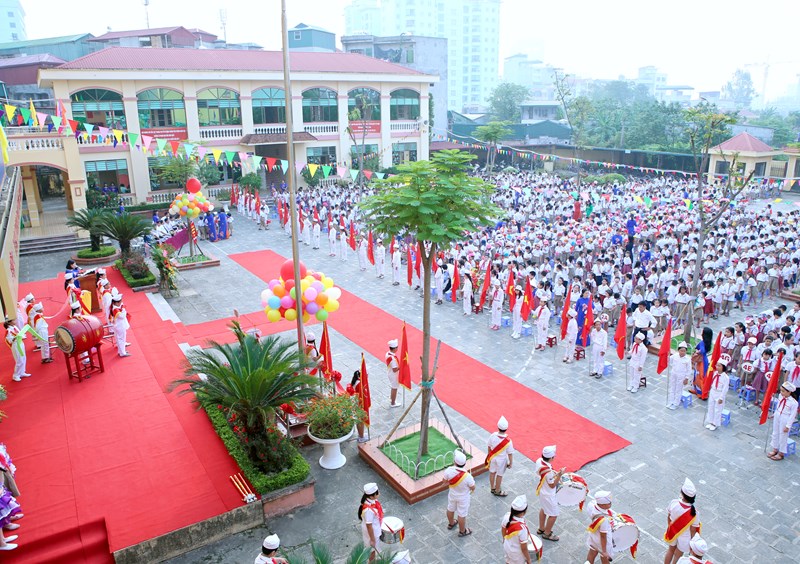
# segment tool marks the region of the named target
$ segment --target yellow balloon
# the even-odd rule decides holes
[[[284,312],[284,316],[287,321],[293,321],[297,319],[297,313],[296,309],[292,308],[289,308]]]
[[[333,287],[334,283],[333,279],[327,276],[322,278],[322,283],[325,289],[329,289],[329,288]]]
[[[334,299],[330,299],[324,304],[324,309],[329,312],[334,312],[338,310],[339,308],[339,304],[338,300]]]
[[[304,323],[308,323],[309,322],[311,318],[309,314],[305,311],[303,313],[303,321]]]
[[[264,311],[266,311],[267,317],[270,322],[277,322],[281,320],[281,316],[279,310],[275,309],[268,309]]]
[[[308,281],[304,279],[302,280],[301,281],[301,292],[304,293],[310,287],[311,283]]]

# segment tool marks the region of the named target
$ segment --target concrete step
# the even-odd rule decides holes
[[[90,240],[87,238],[82,239],[72,235],[57,237],[45,237],[33,239],[20,240],[20,256],[25,256],[55,252],[77,250],[90,247]]]

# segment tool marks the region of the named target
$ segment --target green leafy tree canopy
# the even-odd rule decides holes
[[[529,90],[525,87],[514,83],[501,83],[493,89],[488,99],[489,105],[489,112],[497,121],[508,121],[517,124],[520,120],[520,104],[526,100],[530,94]]]

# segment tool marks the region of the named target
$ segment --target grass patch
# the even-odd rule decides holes
[[[114,255],[117,251],[116,246],[101,246],[98,251],[93,251],[90,249],[82,249],[77,252],[77,258],[82,259],[93,259],[102,258]]]
[[[250,459],[244,447],[231,429],[225,416],[221,411],[209,405],[202,404],[217,433],[247,479],[258,493],[263,494],[284,488],[301,482],[307,478],[310,472],[310,466],[297,449],[293,447],[294,453],[289,468],[278,473],[267,474],[257,469]]]
[[[149,203],[145,204],[140,204],[128,206],[124,209],[130,213],[135,212],[147,211],[156,210],[161,211],[165,211],[169,209],[169,203]]]
[[[679,344],[683,342],[688,342],[689,344],[689,348],[687,352],[691,354],[697,344],[701,339],[697,337],[692,337],[687,341],[683,335],[679,335],[671,338],[671,349],[677,350]]]
[[[130,288],[134,288],[153,285],[156,284],[156,277],[150,270],[143,278],[134,278],[130,272],[124,267],[121,260],[115,261],[115,266],[123,276]]]
[[[199,255],[180,257],[182,256],[175,257],[180,264],[190,264],[208,261],[213,259],[203,254],[197,254]]]
[[[428,438],[428,454],[423,456],[420,462],[418,478],[432,474],[452,465],[452,456],[445,458],[444,454],[451,453],[457,448],[457,444],[451,440],[435,428],[430,427]],[[420,433],[416,432],[388,443],[380,450],[410,477],[414,478],[414,467],[419,446]]]

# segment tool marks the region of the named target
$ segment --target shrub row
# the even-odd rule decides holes
[[[132,274],[123,265],[122,260],[115,261],[115,266],[120,272],[126,281],[130,288],[135,288],[152,285],[156,284],[156,277],[150,270],[144,277],[138,278],[134,278]]]
[[[90,249],[82,249],[77,252],[77,257],[80,259],[93,259],[106,257],[114,255],[117,251],[116,247],[112,246],[101,246],[98,251],[93,251]]]

